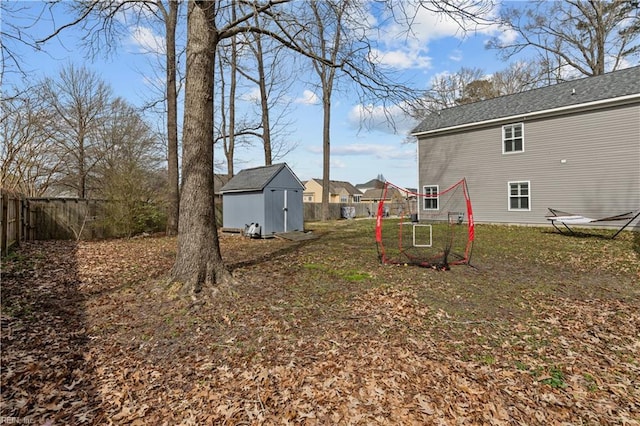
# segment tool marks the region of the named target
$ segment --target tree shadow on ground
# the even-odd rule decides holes
[[[0,417],[6,422],[36,424],[72,424],[93,423],[100,416],[99,403],[94,385],[92,364],[87,349],[88,341],[85,308],[85,298],[80,291],[76,256],[77,243],[69,241],[39,241],[25,243],[14,253],[2,261],[2,303],[1,328],[2,358],[1,373],[2,383]]]

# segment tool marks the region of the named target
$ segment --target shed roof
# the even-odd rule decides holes
[[[418,136],[423,133],[459,126],[544,111],[549,111],[564,108],[578,107],[585,104],[640,94],[640,65],[596,76],[573,80],[550,86],[534,89],[527,91],[445,109],[429,115],[413,130],[412,134]]]
[[[247,169],[242,170],[230,180],[221,190],[223,193],[230,192],[238,192],[261,191],[270,183],[272,179],[280,173],[283,169],[287,169],[295,179],[300,188],[304,188],[304,186],[287,165],[286,163],[277,164]]]

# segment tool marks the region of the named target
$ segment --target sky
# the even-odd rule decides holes
[[[383,111],[360,104],[354,93],[344,89],[334,95],[332,105],[330,178],[357,184],[364,183],[381,175],[388,181],[402,187],[417,188],[416,144],[407,142],[407,136],[417,123],[403,116],[396,107],[388,110],[396,119],[395,130],[385,121]],[[68,28],[36,50],[19,43],[12,46],[20,56],[21,67],[27,72],[27,82],[33,82],[43,77],[57,75],[62,68],[70,64],[84,66],[98,74],[113,90],[114,94],[137,106],[142,106],[158,94],[156,81],[161,78],[155,70],[157,46],[162,35],[149,26],[133,22],[123,22],[123,31],[114,49],[108,54],[89,55],[80,40],[85,33],[78,27]],[[446,73],[454,73],[462,67],[480,67],[488,74],[507,68],[495,51],[486,49],[485,44],[492,36],[509,37],[509,33],[495,27],[487,27],[475,32],[463,33],[453,21],[421,10],[417,15],[412,29],[415,37],[408,41],[394,23],[380,23],[376,45],[381,61],[418,89],[427,89],[434,77]],[[290,88],[286,144],[294,148],[276,162],[286,162],[301,181],[322,177],[322,107],[319,101],[320,93],[310,85],[296,83]],[[29,38],[36,39],[51,34],[54,29],[72,20],[71,15],[62,9],[44,13],[42,1],[14,2],[12,7],[20,14],[5,13],[0,18],[5,29],[13,25],[25,27]],[[259,147],[243,147],[238,149],[235,171],[264,165],[264,155]],[[3,86],[25,84],[16,73],[5,73]],[[363,123],[361,111],[372,112]],[[251,88],[240,96],[251,99]],[[311,71],[303,80],[311,81],[314,77]],[[216,151],[216,160],[224,158],[221,152]],[[41,18],[33,25],[35,16]]]

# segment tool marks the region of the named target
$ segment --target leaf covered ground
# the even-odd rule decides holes
[[[311,241],[249,240],[233,235],[221,235],[222,253],[239,284],[201,307],[171,296],[167,281],[176,250],[176,239],[162,237],[86,242],[51,241],[26,243],[2,264],[2,391],[0,418],[4,422],[40,424],[230,425],[243,424],[368,425],[547,424],[640,424],[640,241],[636,233],[624,233],[615,240],[592,237],[566,237],[541,228],[478,226],[472,267],[458,266],[446,272],[412,267],[379,265],[373,238],[373,222],[365,220],[306,225],[320,238]]]

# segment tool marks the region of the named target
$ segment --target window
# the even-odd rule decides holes
[[[348,196],[346,195],[341,195],[340,198],[340,202],[343,203],[347,203],[348,201]]]
[[[437,185],[433,186],[423,186],[423,194],[426,196],[423,200],[423,210],[438,210],[439,206],[438,187]]]
[[[520,152],[524,152],[523,126],[522,122],[517,124],[502,126],[503,132],[503,154]]]
[[[355,195],[353,196],[354,198],[354,202],[356,203],[360,203],[361,201],[361,195]]]
[[[508,182],[509,192],[509,206],[508,210],[512,211],[516,211],[520,210],[525,211],[530,211],[530,181],[521,181],[519,182]]]

